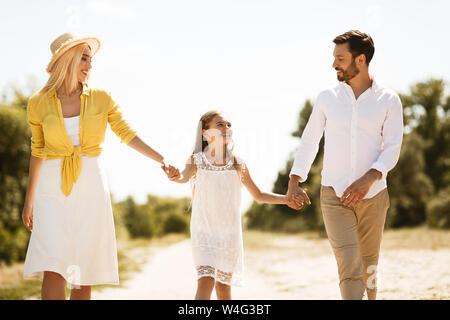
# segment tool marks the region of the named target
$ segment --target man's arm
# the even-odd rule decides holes
[[[323,111],[323,98],[321,93],[317,98],[307,124],[302,134],[300,145],[296,152],[293,165],[290,174],[290,178],[287,195],[288,199],[288,204],[291,208],[299,210],[303,206],[303,202],[311,203],[305,191],[299,187],[299,182],[304,182],[307,178],[311,166],[317,154],[319,147],[319,143],[322,137],[326,122],[325,114]]]
[[[371,167],[381,172],[382,174],[382,178],[386,178],[387,173],[392,170],[398,161],[400,153],[403,135],[403,111],[400,98],[396,95],[393,99],[387,114],[386,119],[383,125],[382,138],[383,136],[383,150],[376,161]]]
[[[307,178],[310,169],[319,149],[319,143],[323,135],[326,119],[323,109],[323,98],[321,93],[316,100],[311,114],[302,134],[300,144],[296,152],[293,165],[289,176],[295,175],[303,179],[298,182],[304,182]]]

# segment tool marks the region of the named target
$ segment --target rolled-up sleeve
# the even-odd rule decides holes
[[[399,158],[403,136],[403,111],[401,101],[398,96],[394,96],[388,109],[382,132],[383,144],[383,148],[377,160],[372,164],[371,168],[378,170],[382,173],[382,179],[386,178],[388,172],[394,168]]]
[[[312,164],[317,154],[319,147],[319,143],[323,135],[326,122],[326,117],[323,108],[323,94],[319,94],[317,98],[307,124],[302,134],[300,144],[296,152],[292,168],[289,175],[297,175],[303,179],[299,182],[304,182],[307,178]]]
[[[31,141],[31,154],[36,157],[43,158],[47,158],[43,152],[45,144],[43,130],[41,122],[35,113],[34,105],[31,99],[29,99],[27,107],[27,112],[28,124],[30,125],[32,134]]]
[[[122,143],[128,144],[137,134],[130,126],[128,122],[123,118],[121,107],[109,96],[109,102],[108,121],[110,125],[113,132],[120,138]]]

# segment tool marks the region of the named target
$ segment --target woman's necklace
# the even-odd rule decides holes
[[[78,88],[76,91],[68,95],[61,92],[59,93],[57,92],[58,99],[59,98],[71,98],[75,96],[79,96],[81,92],[81,88]]]

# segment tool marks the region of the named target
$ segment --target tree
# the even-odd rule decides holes
[[[419,225],[426,222],[430,226],[442,228],[450,228],[450,119],[450,96],[445,97],[445,84],[443,80],[431,79],[411,86],[409,94],[399,94],[403,104],[405,132],[399,161],[393,170],[387,176],[391,204],[388,212],[386,226],[394,228]],[[296,231],[301,231],[305,229],[324,229],[320,207],[320,186],[323,157],[323,139],[320,144],[318,154],[311,168],[308,179],[302,186],[307,188],[312,204],[302,210],[300,216],[295,215],[295,211],[285,206],[278,206],[253,203],[246,215],[248,227],[261,230]],[[279,172],[274,185],[273,191],[282,194],[286,193],[289,179],[289,174],[293,161],[292,153],[284,168]],[[312,104],[308,99],[300,111],[297,128],[292,135],[300,138],[306,125],[312,110]]]
[[[450,200],[450,195],[448,187],[450,183],[450,96],[445,97],[445,85],[444,80],[430,79],[427,81],[418,83],[412,86],[410,95],[401,95],[402,100],[404,107],[405,123],[411,134],[415,134],[419,136],[423,142],[421,155],[424,159],[423,170],[424,173],[431,183],[432,187],[426,182],[422,184],[413,184],[418,189],[425,189],[426,198],[420,197],[421,205],[414,210],[408,212],[409,216],[412,212],[420,210],[423,217],[423,221],[427,221],[430,226],[446,228],[450,228],[450,206],[445,206]],[[418,155],[409,154],[410,158]],[[407,182],[404,187],[407,188]]]
[[[396,228],[406,226],[414,226],[424,223],[426,219],[426,204],[433,194],[435,188],[432,181],[426,173],[426,164],[424,154],[426,144],[420,135],[415,132],[412,132],[404,136],[402,147],[398,163],[395,167],[388,175],[387,180],[390,199],[390,208],[387,215],[386,222],[386,226]]]
[[[9,104],[3,103],[0,107],[0,260],[9,263],[25,258],[27,244],[29,239],[29,235],[22,223],[21,215],[27,186],[28,176],[28,169],[30,154],[30,144],[31,132],[27,123],[26,106],[27,99],[24,95],[17,91],[16,98]]]
[[[448,185],[450,181],[448,174],[450,170],[450,164],[448,160],[450,157],[449,122],[450,96],[444,98],[445,84],[443,80],[431,79],[425,82],[420,82],[412,86],[410,95],[401,95],[406,120],[405,125],[411,130],[417,133],[423,139],[425,146],[423,150],[426,164],[425,171],[432,181],[435,187],[436,191]]]
[[[248,228],[269,231],[273,231],[296,232],[308,230],[324,230],[322,215],[320,208],[320,182],[321,178],[320,173],[322,169],[323,155],[323,140],[322,138],[317,156],[311,167],[308,180],[301,186],[308,189],[308,195],[311,200],[311,205],[307,205],[300,211],[294,210],[284,205],[273,205],[253,203],[249,210],[245,214]],[[273,187],[272,192],[282,194],[286,194],[288,186],[290,172],[295,154],[292,151],[285,166],[278,174]],[[295,137],[300,138],[305,128],[313,108],[313,104],[310,100],[306,100],[299,113],[297,129],[291,135]]]

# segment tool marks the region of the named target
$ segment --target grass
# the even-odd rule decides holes
[[[314,245],[318,250],[324,247],[329,248],[328,240],[322,236],[322,234],[318,232],[305,232],[297,234],[289,234],[278,232],[266,232],[262,231],[246,230],[243,235],[243,238],[245,250],[257,251],[261,250],[265,251],[270,250],[279,250],[281,249],[286,250],[293,249],[297,250],[304,246]]]
[[[0,288],[0,300],[24,300],[30,297],[35,297],[40,295],[41,289],[41,281],[37,280],[28,280],[20,283],[21,284],[12,285],[5,287]]]
[[[119,280],[121,284],[119,286],[105,285],[93,286],[92,290],[101,290],[107,287],[121,287],[126,280],[129,279],[134,272],[139,272],[142,264],[146,262],[149,256],[160,249],[180,241],[186,239],[186,235],[180,234],[170,234],[160,238],[150,239],[130,239],[117,241],[118,251],[119,275]],[[38,280],[23,280],[23,263],[17,263],[11,266],[0,265],[0,300],[13,300],[40,299],[42,281]],[[70,297],[70,289],[66,287],[66,297]]]
[[[450,230],[444,230],[434,229],[424,226],[419,227],[399,229],[390,229],[385,231],[383,235],[382,245],[382,249],[426,249],[431,250],[450,249]]]
[[[382,249],[425,249],[429,250],[450,249],[450,231],[434,229],[424,226],[419,227],[398,229],[389,229],[384,231],[382,242]],[[244,231],[244,245],[247,250],[256,250],[285,249],[294,248],[301,249],[301,246],[308,245],[312,245],[317,246],[317,251],[325,247],[330,247],[325,233],[321,232],[306,232],[295,234],[291,234],[272,232],[266,232],[250,230]]]

